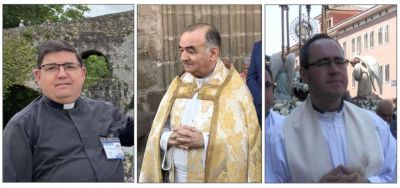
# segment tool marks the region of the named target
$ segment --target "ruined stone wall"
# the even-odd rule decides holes
[[[166,91],[170,83],[174,77],[181,73],[183,69],[180,60],[178,45],[180,36],[186,26],[195,23],[204,22],[214,25],[221,34],[222,40],[221,58],[229,59],[238,71],[242,72],[243,61],[246,56],[250,56],[254,42],[261,40],[261,25],[262,7],[257,5],[153,5],[138,5],[138,39],[137,57],[138,81],[137,85],[138,109],[138,155],[138,168],[140,171],[141,153],[146,143],[146,136],[150,129],[155,114],[162,97]]]
[[[98,84],[94,87],[84,91],[84,95],[91,98],[108,101],[119,107],[124,112],[129,112],[133,117],[133,105],[128,105],[133,103],[134,95],[134,12],[132,11],[125,12],[78,20],[77,21],[61,23],[47,23],[19,28],[7,29],[3,30],[3,38],[9,38],[21,36],[31,40],[35,48],[46,41],[55,39],[68,41],[77,48],[80,53],[90,53],[95,52],[104,56],[107,58],[112,75],[111,79],[105,80]],[[35,84],[33,76],[31,79],[26,81],[26,86],[38,90],[38,86]]]

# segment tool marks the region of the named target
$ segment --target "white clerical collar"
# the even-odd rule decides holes
[[[47,104],[58,109],[67,110],[69,110],[75,108],[79,106],[82,100],[80,97],[76,100],[73,102],[68,104],[64,104],[56,102],[43,95],[43,101]]]
[[[203,83],[207,83],[210,78],[211,78],[211,74],[208,75],[208,76],[201,78],[195,78],[195,81],[198,88],[202,87]]]
[[[63,104],[63,108],[64,110],[68,110],[74,108],[75,102],[68,104]]]
[[[210,74],[209,74],[206,76],[201,78],[195,77],[195,81],[197,85],[197,88],[199,88],[204,84],[202,83],[207,83],[209,81],[213,74],[217,65],[217,63],[216,63],[213,68],[213,69]]]

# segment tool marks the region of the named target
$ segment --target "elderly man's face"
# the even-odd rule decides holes
[[[390,124],[392,119],[394,107],[393,106],[390,102],[386,101],[381,101],[378,105],[377,111],[376,111],[379,116],[389,124]]]
[[[185,71],[190,73],[196,77],[204,77],[211,73],[213,69],[217,59],[219,49],[215,48],[207,49],[205,35],[207,30],[203,28],[199,28],[191,32],[186,32],[182,34],[180,39],[179,48],[181,55],[181,60],[183,64]]]
[[[391,123],[392,118],[393,114],[393,110],[391,109],[384,109],[378,113],[379,116],[389,124]]]
[[[74,53],[66,51],[62,51],[58,52],[50,53],[44,56],[42,63],[42,68],[34,71],[35,78],[43,92],[43,94],[53,101],[63,104],[67,104],[73,102],[80,96],[83,85],[85,78],[85,68],[79,66],[79,62],[76,57]],[[64,66],[58,66],[56,65],[67,64]]]
[[[309,68],[307,69],[302,68],[301,73],[302,79],[308,84],[311,95],[318,97],[325,100],[336,100],[341,98],[345,92],[347,87],[348,82],[347,71],[347,63],[342,63],[346,61],[344,61],[344,55],[342,51],[340,46],[334,41],[329,39],[322,39],[315,41],[310,45],[309,52]]]

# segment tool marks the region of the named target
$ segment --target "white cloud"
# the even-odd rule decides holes
[[[108,4],[104,5],[89,5],[87,6],[91,9],[88,13],[87,11],[84,16],[87,17],[93,17],[100,16],[102,15],[115,13],[128,11],[134,9],[134,5],[133,4],[119,5],[113,5]]]

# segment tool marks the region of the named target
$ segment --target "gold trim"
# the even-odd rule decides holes
[[[207,100],[214,101],[219,97],[218,92],[221,87],[220,85],[208,84],[204,84],[202,88],[200,90],[198,95],[199,99],[203,100]]]
[[[201,88],[197,88],[195,84],[193,83],[182,83],[180,88],[177,90],[179,91],[176,97],[177,98],[181,98],[192,99],[195,93],[198,92],[198,99],[200,100],[204,100],[215,101],[218,96],[217,94],[221,87],[220,85],[208,84],[204,84]]]
[[[178,89],[177,98],[185,98],[189,99],[193,98],[194,94],[198,91],[198,88],[197,88],[195,83],[193,82],[189,83],[182,83]]]
[[[158,173],[160,173],[158,176],[160,177],[159,182],[163,182],[164,176],[163,178],[161,167],[160,149],[160,147],[157,148],[159,149],[155,151],[158,163],[157,167],[155,168],[159,168]],[[181,82],[178,76],[175,77],[175,78],[177,81],[177,85],[175,91],[174,90],[170,100],[168,101],[175,101],[178,92],[181,84]],[[166,120],[170,113],[173,105],[173,102],[169,102],[168,105],[167,110],[163,118],[162,123],[161,125],[165,125]],[[157,137],[156,136],[158,145],[160,142],[162,131],[160,131]],[[162,130],[161,128],[160,130]]]
[[[210,166],[209,162],[210,163],[213,151],[215,147],[214,144],[216,139],[217,125],[219,105],[219,98],[224,87],[228,84],[231,79],[234,72],[234,68],[232,67],[231,67],[225,80],[219,87],[215,95],[212,100],[214,103],[214,109],[211,122],[209,137],[208,143],[208,147],[206,155],[205,168],[204,172],[205,176],[204,181],[208,182],[209,177],[211,168],[208,166]]]

